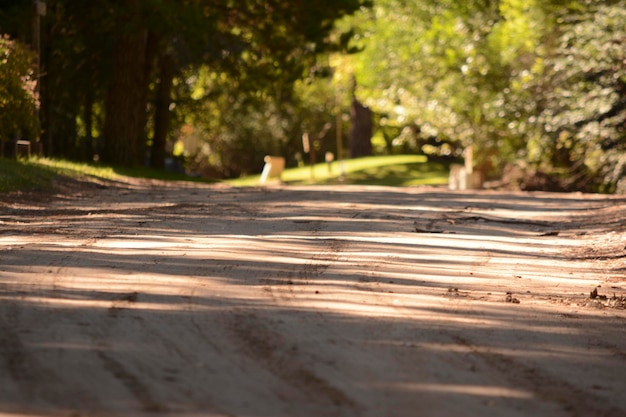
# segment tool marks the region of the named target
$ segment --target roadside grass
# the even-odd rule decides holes
[[[194,178],[179,174],[143,167],[131,168],[117,167],[98,164],[71,162],[72,161],[44,158],[33,158],[16,160],[0,158],[0,192],[23,191],[33,191],[46,190],[53,186],[55,181],[64,177],[81,180],[120,180],[126,177],[154,179],[170,181],[200,181],[200,179]]]
[[[0,192],[44,190],[50,187],[55,179],[59,174],[52,168],[31,163],[25,160],[16,160],[0,158]]]
[[[60,174],[70,176],[82,178],[95,178],[111,180],[119,180],[125,177],[163,180],[168,181],[199,181],[208,182],[208,181],[178,173],[146,167],[126,167],[114,166],[92,163],[80,163],[64,160],[60,160],[45,158],[30,159],[29,162],[53,168]]]
[[[415,155],[396,155],[367,157],[347,160],[342,162],[320,163],[315,165],[288,169],[283,172],[282,182],[295,185],[311,185],[348,184],[398,186],[434,185],[448,184],[448,167],[445,163],[429,162],[425,156]],[[16,160],[0,158],[0,192],[25,191],[37,191],[51,189],[57,180],[61,180],[65,177],[80,180],[122,180],[126,177],[154,179],[169,181],[194,181],[215,182],[145,167],[127,168],[88,163],[82,163],[46,158],[35,158]],[[260,186],[260,175],[254,175],[222,182],[234,186]],[[267,183],[276,182],[276,179],[269,179]]]
[[[448,184],[448,165],[443,163],[429,162],[424,155],[393,155],[391,156],[373,156],[346,160],[342,162],[332,162],[330,166],[326,163],[321,163],[311,166],[287,169],[283,173],[281,179],[283,183],[296,185],[319,184],[348,184],[394,186],[443,185]],[[234,186],[258,186],[260,182],[260,175],[254,175],[226,181],[225,182]],[[268,183],[276,182],[276,179],[268,179]]]

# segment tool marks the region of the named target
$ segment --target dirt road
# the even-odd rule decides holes
[[[244,417],[357,416],[625,416],[626,408],[626,199],[596,195],[495,192],[449,192],[443,189],[350,187],[238,189],[203,185],[133,183],[101,186],[60,197],[0,197],[0,416],[239,416]]]

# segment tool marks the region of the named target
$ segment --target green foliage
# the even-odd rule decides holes
[[[294,81],[328,70],[316,60],[320,54],[345,49],[351,32],[332,34],[336,20],[368,4],[370,0],[323,0],[315,2],[295,2],[280,0],[217,0],[130,0],[125,2],[66,0],[48,1],[48,13],[42,20],[44,81],[42,88],[42,120],[47,154],[83,159],[101,151],[104,142],[104,156],[127,162],[143,161],[143,153],[149,140],[158,136],[157,146],[164,146],[163,136],[171,138],[188,115],[179,114],[181,108],[190,111],[203,107],[184,105],[191,90],[180,87],[172,92],[168,78],[175,77],[174,85],[183,86],[187,81],[178,78],[206,65],[214,72],[229,78],[229,93],[234,97],[274,96],[277,104],[290,95]],[[32,26],[32,0],[0,2],[0,24],[13,34],[29,39]],[[169,73],[160,65],[170,61]],[[220,111],[231,113],[226,105]],[[175,124],[170,126],[170,113]]]
[[[365,35],[363,53],[355,57],[354,67],[358,83],[357,94],[380,115],[386,126],[395,126],[397,132],[405,132],[406,125],[416,132],[421,141],[434,137],[443,143],[473,144],[478,167],[497,173],[505,164],[527,162],[536,168],[575,175],[577,180],[560,182],[568,189],[612,190],[624,171],[624,76],[625,2],[621,0],[605,2],[601,5],[588,1],[549,0],[449,1],[422,1],[379,0],[371,13],[359,14],[353,21]]]
[[[555,166],[572,167],[585,183],[604,191],[614,191],[626,171],[626,51],[626,14],[625,1],[610,5],[601,5],[574,15],[566,14],[561,17],[563,34],[559,39],[555,53],[548,61],[549,70],[542,85],[546,91],[543,97],[545,107],[538,118],[545,131],[544,139],[540,145],[539,162]]]
[[[518,111],[504,108],[517,78],[528,72],[534,63],[532,52],[536,49],[539,33],[536,29],[539,11],[533,1],[527,2],[506,1],[486,4],[468,2],[443,10],[434,2],[425,2],[430,8],[422,8],[422,13],[414,13],[414,8],[424,6],[389,0],[377,17],[372,37],[374,48],[360,57],[364,73],[368,73],[375,56],[388,55],[388,60],[378,58],[379,62],[392,62],[392,72],[378,72],[374,86],[365,75],[362,92],[374,108],[396,117],[399,122],[414,121],[425,135],[453,139],[467,145],[473,143],[487,149],[498,147],[511,138],[503,132],[509,127],[503,122],[503,111]],[[383,31],[383,43],[376,34]]]
[[[349,131],[345,114],[353,92],[374,111],[377,128],[375,148],[384,153],[415,152],[457,156],[461,148],[473,144],[477,167],[497,174],[506,164],[518,164],[563,177],[563,189],[615,191],[625,174],[626,63],[626,1],[556,0],[376,0],[323,0],[315,2],[276,0],[184,0],[130,0],[126,2],[59,0],[50,3],[46,24],[42,118],[48,152],[78,158],[96,152],[107,119],[116,112],[109,103],[111,75],[114,71],[115,37],[147,33],[144,72],[137,77],[138,98],[133,126],[147,126],[139,131],[138,161],[142,159],[144,143],[171,144],[194,142],[194,151],[185,150],[185,161],[212,177],[231,177],[260,171],[265,154],[285,155],[290,166],[301,160],[303,132],[316,140],[318,160],[327,150],[336,153],[336,136]],[[28,40],[32,3],[21,1],[0,3],[0,25],[13,35]],[[18,117],[6,118],[1,112],[0,134],[7,136],[17,133],[7,123],[20,123],[25,130],[34,129]],[[26,67],[20,74],[22,97],[29,98],[32,75]],[[131,95],[129,89],[115,92],[122,101]]]
[[[204,145],[197,155],[188,155],[195,166],[194,170],[201,171],[211,176],[229,178],[261,171],[264,155],[280,155],[286,157],[288,166],[295,166],[304,158],[301,137],[306,131],[313,141],[317,139],[319,146],[315,153],[322,159],[326,151],[336,153],[336,115],[340,108],[348,106],[347,96],[339,96],[329,79],[311,77],[302,81],[297,81],[287,89],[271,91],[258,91],[254,93],[238,89],[238,81],[227,74],[213,71],[206,66],[191,72],[177,88],[191,91],[181,93],[181,97],[190,96],[191,100],[177,100],[179,113],[185,117],[177,121],[181,136],[198,138]],[[342,133],[347,132],[347,127],[341,125]]]
[[[37,81],[33,68],[33,53],[18,42],[10,39],[6,36],[0,34],[0,139],[4,140],[19,137],[26,139],[36,139],[39,135],[39,125],[37,115],[37,110],[39,103],[36,88]]]

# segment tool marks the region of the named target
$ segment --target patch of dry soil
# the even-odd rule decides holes
[[[279,187],[239,189],[216,186],[138,182],[100,185],[63,195],[0,196],[0,414],[4,416],[273,416],[626,416],[626,233],[626,199],[598,195],[496,192],[451,192],[435,188],[327,187]]]

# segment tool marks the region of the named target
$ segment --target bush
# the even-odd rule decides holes
[[[549,92],[539,99],[545,109],[539,118],[547,135],[534,153],[540,156],[543,165],[552,165],[556,174],[560,168],[568,168],[567,176],[576,180],[569,183],[594,191],[607,192],[619,192],[620,182],[626,173],[626,57],[626,11],[623,7],[623,1],[615,4],[594,6],[580,15],[567,15],[563,17],[562,33],[556,53],[548,62],[551,71],[547,73],[542,90]]]
[[[37,115],[39,104],[36,89],[37,80],[34,70],[34,53],[18,42],[10,39],[5,35],[0,35],[0,140],[18,138],[33,139],[39,136],[39,121]]]

